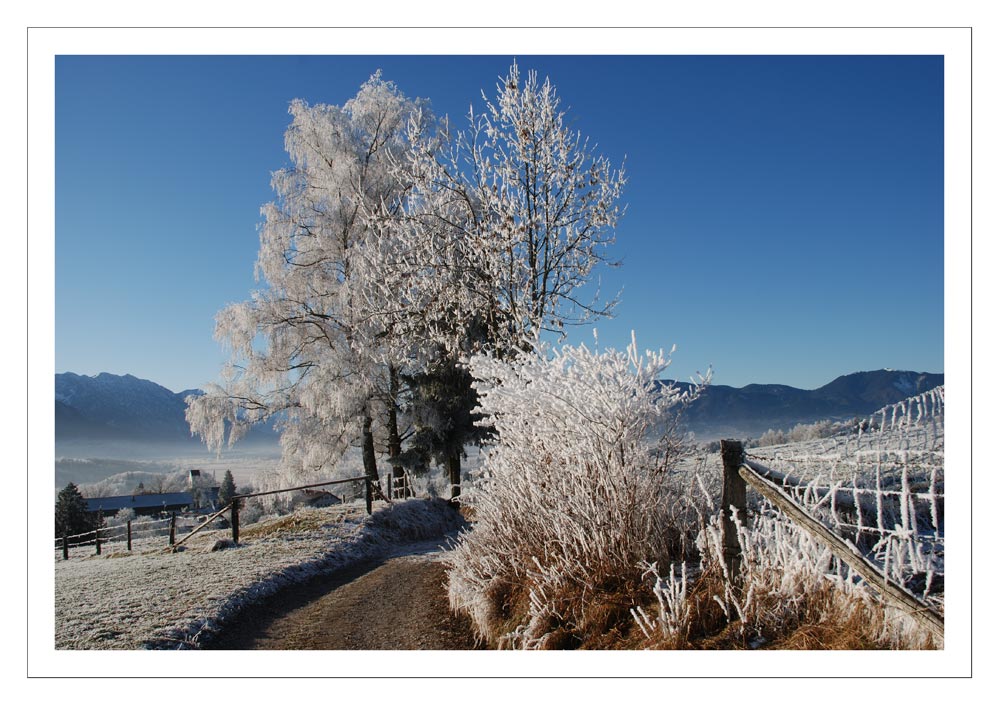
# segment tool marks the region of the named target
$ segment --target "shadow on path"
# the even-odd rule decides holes
[[[437,554],[423,554],[365,561],[299,585],[288,587],[260,603],[247,608],[202,648],[209,650],[364,650],[405,649],[462,650],[484,648],[478,644],[468,617],[450,612],[446,592],[444,567]]]

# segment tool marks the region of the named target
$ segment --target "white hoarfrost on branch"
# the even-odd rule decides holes
[[[235,441],[253,424],[275,419],[281,427],[285,471],[292,477],[334,467],[348,445],[361,445],[366,473],[375,475],[376,436],[396,475],[402,475],[405,437],[436,439],[434,448],[410,447],[408,457],[446,456],[451,479],[459,477],[462,446],[479,438],[468,421],[421,435],[415,407],[428,404],[427,389],[433,387],[442,415],[466,420],[475,399],[459,364],[469,354],[486,350],[505,358],[527,348],[541,333],[609,314],[614,302],[603,303],[590,287],[595,266],[609,262],[606,252],[623,209],[618,203],[625,180],[579,133],[568,130],[554,87],[531,72],[523,80],[515,63],[479,116],[470,111],[468,130],[451,134],[447,122],[436,123],[424,101],[407,99],[377,73],[343,107],[292,102],[285,140],[291,166],[273,174],[274,202],[264,207],[257,271],[266,284],[249,299],[219,313],[216,335],[232,352],[221,383],[189,403],[188,419],[194,432],[216,449]]]
[[[343,107],[293,101],[289,110],[293,120],[284,138],[291,165],[272,174],[276,200],[264,207],[256,269],[265,284],[250,300],[227,307],[217,317],[216,336],[232,353],[221,384],[211,386],[203,397],[189,399],[188,419],[193,430],[215,449],[234,442],[253,424],[276,419],[282,432],[284,470],[292,477],[334,466],[346,448],[360,439],[370,447],[373,430],[382,422],[381,405],[393,404],[392,369],[400,350],[386,313],[397,305],[383,296],[377,266],[370,262],[374,249],[365,213],[378,207],[392,209],[408,186],[400,167],[409,151],[409,130],[426,119],[423,102],[408,99],[377,73]]]
[[[494,102],[484,95],[484,113],[469,112],[467,129],[452,134],[445,123],[441,133],[431,134],[414,124],[409,141],[416,146],[412,162],[406,165],[413,180],[403,216],[394,226],[415,268],[409,273],[422,286],[422,306],[430,332],[459,353],[494,346],[501,352],[525,348],[541,331],[563,331],[565,325],[585,322],[610,313],[614,302],[603,303],[598,293],[585,300],[581,294],[599,263],[610,263],[605,250],[614,242],[614,230],[624,208],[619,203],[625,180],[622,170],[612,170],[609,160],[595,153],[585,138],[566,127],[555,88],[548,79],[541,83],[533,71],[523,80],[516,63],[498,85]]]
[[[687,541],[680,515],[687,516],[680,480],[670,473],[678,443],[665,429],[673,429],[673,417],[693,395],[659,380],[670,360],[662,351],[640,355],[634,340],[626,351],[593,352],[585,346],[525,352],[507,361],[481,355],[470,359],[484,420],[496,430],[496,443],[486,454],[481,477],[468,494],[477,520],[473,531],[464,535],[450,560],[449,591],[452,606],[469,613],[478,631],[494,644],[540,648],[561,628],[584,629],[592,598],[604,590],[642,579],[642,564],[679,558]],[[532,596],[527,613],[512,624],[502,607],[513,585]]]

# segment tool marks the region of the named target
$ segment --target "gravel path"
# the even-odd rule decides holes
[[[247,526],[239,546],[213,551],[216,541],[227,538],[227,531],[198,533],[180,552],[169,552],[161,544],[154,550],[137,547],[134,553],[106,551],[102,556],[76,556],[67,562],[55,557],[55,649],[158,649],[199,648],[232,620],[240,621],[244,612],[285,590],[363,563],[412,552],[416,541],[425,541],[424,552],[435,549],[463,524],[462,518],[442,501],[411,500],[380,509],[367,517],[362,506],[347,505],[323,509],[304,509],[283,517]]]
[[[447,601],[442,553],[415,546],[416,554],[363,563],[302,585],[288,587],[264,602],[246,610],[203,649],[379,650],[463,650],[484,648],[476,642],[469,620],[450,611]]]

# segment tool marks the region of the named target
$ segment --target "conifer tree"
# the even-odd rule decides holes
[[[74,535],[88,531],[94,528],[94,521],[88,514],[86,501],[76,485],[71,482],[59,493],[55,509],[55,522],[56,536]]]
[[[224,506],[228,504],[236,493],[236,489],[233,476],[230,470],[226,470],[222,483],[219,490],[219,500],[220,506]]]

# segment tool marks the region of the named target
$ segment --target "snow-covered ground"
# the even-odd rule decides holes
[[[131,554],[115,552],[61,560],[59,553],[55,561],[55,648],[60,649],[93,649],[196,648],[227,620],[235,616],[243,607],[276,592],[282,586],[335,570],[361,560],[391,554],[407,544],[444,537],[460,527],[461,519],[441,500],[412,500],[377,509],[371,517],[365,514],[363,503],[316,509],[300,509],[293,514],[247,526],[240,534],[240,546],[211,551],[217,541],[229,539],[228,531],[205,531],[195,536],[175,553],[161,546],[145,549],[137,545]]]

